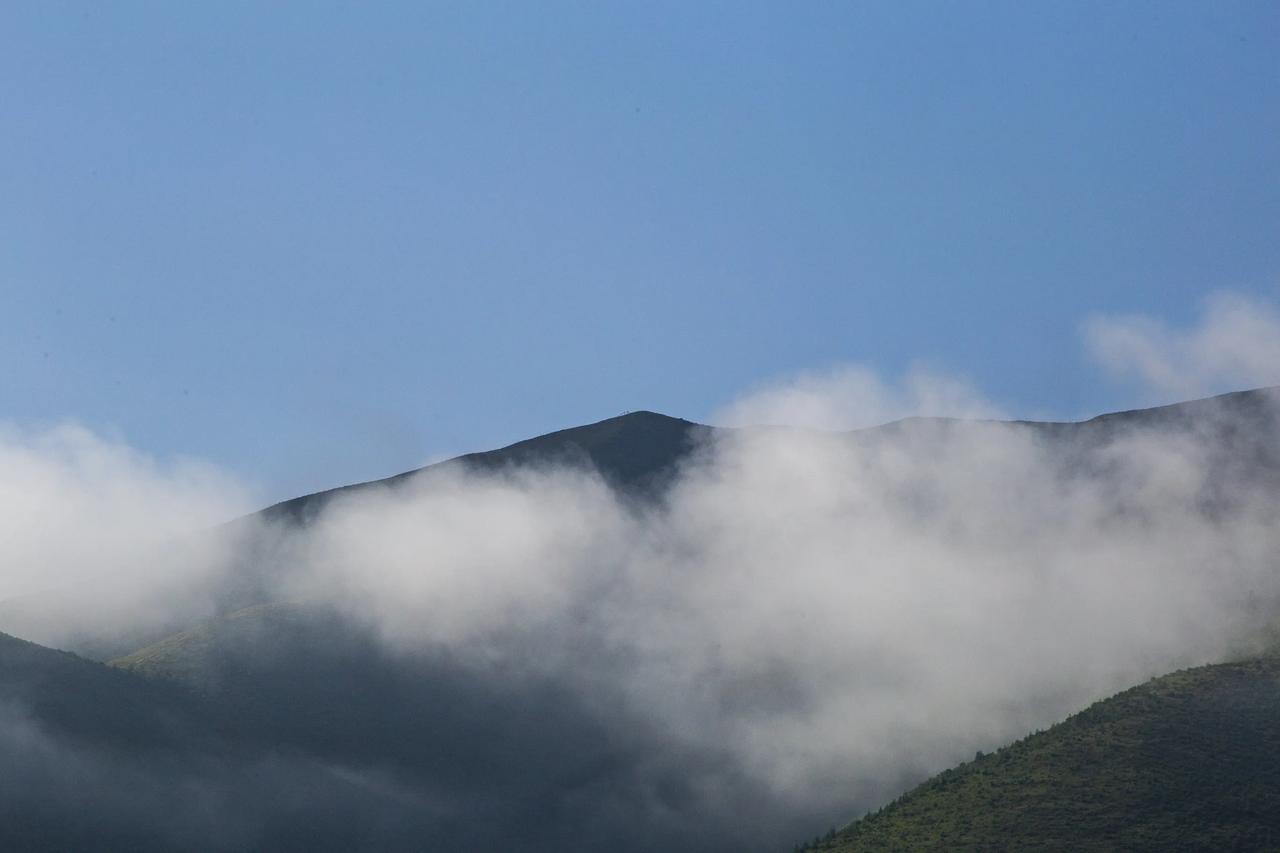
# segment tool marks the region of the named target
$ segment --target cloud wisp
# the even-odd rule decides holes
[[[247,490],[209,463],[186,459],[160,461],[78,425],[65,424],[41,431],[0,425],[0,539],[3,543],[4,571],[0,573],[0,600],[137,569],[132,556],[148,548],[211,527],[249,508]]]
[[[1158,320],[1146,316],[1097,317],[1085,325],[1086,340],[1094,358],[1115,375],[1138,379],[1147,389],[1160,395],[1186,398],[1236,389],[1280,384],[1280,314],[1269,301],[1234,293],[1218,293],[1208,299],[1198,323],[1187,329],[1175,329]]]
[[[875,370],[859,365],[842,365],[823,371],[808,371],[792,377],[763,384],[724,407],[713,416],[712,423],[733,427],[760,426],[785,426],[833,431],[843,431],[869,427],[910,416],[986,419],[999,417],[1001,413],[968,382],[917,366],[909,370],[898,383],[886,382]]]

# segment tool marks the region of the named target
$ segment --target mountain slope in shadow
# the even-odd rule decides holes
[[[432,799],[386,774],[319,760],[271,739],[272,731],[239,709],[164,681],[156,681],[0,634],[0,849],[29,851],[96,850],[247,850],[382,849],[411,846],[411,838],[432,839]]]

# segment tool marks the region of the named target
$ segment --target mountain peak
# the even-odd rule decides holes
[[[394,486],[438,468],[462,465],[474,470],[495,470],[506,466],[568,461],[593,467],[612,485],[624,491],[647,491],[670,476],[675,466],[711,427],[648,410],[634,410],[596,422],[560,430],[514,443],[495,450],[472,453],[379,480],[344,486],[284,501],[262,510],[259,515],[270,520],[308,521],[329,501],[339,493],[379,486]]]

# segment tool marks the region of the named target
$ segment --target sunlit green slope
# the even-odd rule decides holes
[[[1107,699],[1047,730],[938,775],[890,805],[807,849],[843,851],[938,850],[1280,850],[1280,658],[1273,658],[1203,667],[1170,674]]]

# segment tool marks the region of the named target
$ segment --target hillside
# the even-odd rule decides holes
[[[147,679],[0,633],[0,797],[0,850],[208,850],[349,848],[375,836],[390,810],[405,811],[393,792],[380,791],[279,745],[263,743],[262,728],[228,707],[165,682]]]
[[[1274,849],[1280,842],[1280,658],[1201,667],[1164,676],[1103,701],[1049,729],[936,776],[878,812],[805,849],[855,853],[859,851],[988,849],[1135,850],[1197,850]]]
[[[478,665],[442,648],[396,649],[323,608],[282,604],[251,607],[211,621],[112,662],[115,668],[187,686],[246,726],[254,739],[345,767],[377,769],[396,778],[403,809],[387,809],[387,815],[414,828],[411,841],[401,838],[393,849],[510,850],[516,838],[518,850],[646,850],[656,837],[669,849],[709,852],[724,849],[723,841],[699,832],[709,797],[698,788],[698,776],[725,759],[695,746],[671,742],[662,731],[607,696],[584,694],[570,678],[502,664]],[[437,814],[404,791],[430,791],[426,801],[448,804]],[[752,834],[778,830],[743,822],[739,849]]]
[[[54,650],[0,633],[0,703],[11,708],[17,707],[40,720],[45,726],[87,742],[135,750],[177,745],[192,746],[197,734],[214,730],[204,705],[188,693],[164,682],[140,678],[66,652]]]
[[[150,679],[0,634],[0,816],[0,850],[510,850],[514,839],[529,852],[580,849],[644,850],[654,837],[680,849],[713,851],[722,847],[714,838],[692,843],[699,814],[692,804],[681,822],[668,815],[656,826],[650,814],[616,815],[617,802],[656,787],[678,804],[696,802],[686,776],[707,760],[698,754],[658,755],[653,734],[642,724],[625,727],[626,737],[607,728],[561,684],[519,677],[498,685],[438,656],[390,656],[369,639],[333,623],[323,612],[285,606],[257,608],[201,627],[165,644],[166,659],[201,663],[224,678],[192,692],[165,678]],[[155,672],[144,654],[133,662],[140,671]]]

